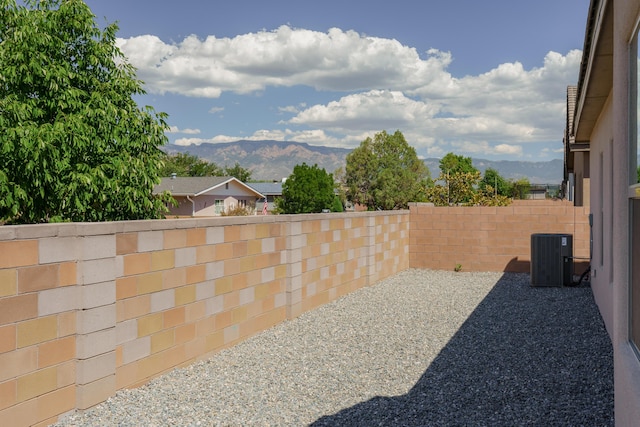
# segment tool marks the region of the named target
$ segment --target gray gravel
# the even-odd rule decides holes
[[[140,388],[121,391],[106,402],[83,413],[72,413],[55,426],[343,426],[511,426],[522,425],[613,426],[613,374],[611,345],[589,288],[531,288],[528,274],[462,273],[410,269],[271,329],[207,360],[169,373]]]

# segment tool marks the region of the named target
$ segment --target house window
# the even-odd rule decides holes
[[[246,208],[246,200],[238,200],[238,203],[239,207],[244,208]]]
[[[628,181],[629,187],[628,191],[629,207],[629,271],[631,292],[630,301],[630,340],[634,343],[636,350],[640,349],[640,262],[633,261],[640,259],[640,184],[638,184],[638,145],[640,141],[638,129],[640,122],[638,118],[640,99],[638,88],[640,66],[638,64],[640,57],[638,49],[638,29],[637,29],[631,44],[629,63],[630,61],[630,79],[629,128],[629,158]]]
[[[220,214],[224,212],[224,200],[218,199],[217,199],[214,201],[215,211],[216,214]]]

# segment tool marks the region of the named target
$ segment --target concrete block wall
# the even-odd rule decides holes
[[[76,312],[79,302],[76,286],[80,275],[76,251],[78,238],[74,236],[31,238],[26,229],[22,239],[13,239],[16,231],[3,228],[0,232],[0,244],[0,420],[7,425],[46,425],[55,421],[58,415],[76,407]]]
[[[115,280],[116,302],[115,360],[116,370],[116,388],[135,387],[166,371],[195,361],[285,320],[288,253],[286,231],[287,223],[274,221],[262,223],[254,217],[247,219],[220,218],[208,223],[192,220],[167,221],[167,225],[183,228],[148,229],[143,223],[138,227],[132,223],[130,230],[116,235],[116,262],[118,273]]]
[[[14,426],[47,425],[69,410],[88,408],[105,400],[119,389],[138,386],[163,373],[207,357],[254,334],[408,268],[453,269],[458,262],[468,271],[529,271],[531,233],[569,233],[574,235],[574,256],[589,257],[588,209],[557,201],[523,201],[501,208],[411,206],[410,211],[210,218],[89,224],[54,224],[0,227],[0,419]]]
[[[300,313],[310,310],[391,275],[408,268],[409,215],[407,211],[385,214],[347,215],[290,222],[290,265],[291,269],[288,293],[288,318],[297,317]]]
[[[13,426],[48,425],[70,410],[90,408],[112,396],[118,389],[138,386],[169,370],[192,363],[274,325],[404,269],[408,268],[409,211],[366,213],[238,217],[87,224],[54,224],[0,227],[0,418]]]
[[[588,221],[589,207],[574,207],[571,202],[548,200],[516,201],[508,207],[436,207],[426,204],[415,204],[410,207],[411,219],[409,254],[409,263],[412,268],[421,268],[451,270],[459,263],[464,271],[498,271],[529,272],[531,257],[530,249],[531,233],[565,233],[573,235],[573,253],[575,257],[589,258],[590,230]],[[576,273],[581,273],[588,261],[577,261]]]

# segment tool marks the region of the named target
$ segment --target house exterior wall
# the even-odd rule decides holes
[[[174,198],[178,204],[177,206],[169,206],[169,213],[166,215],[179,216],[192,216],[193,208],[192,202],[185,197],[177,196]]]
[[[191,196],[191,201],[184,196],[173,196],[179,205],[175,206],[169,206],[169,215],[182,217],[187,216],[201,217],[214,216],[220,216],[222,212],[228,211],[238,206],[240,202],[244,202],[248,206],[255,206],[257,198],[255,194],[233,180],[226,185],[222,185],[207,193],[197,196]],[[221,208],[215,205],[216,200],[223,200]]]
[[[613,327],[613,260],[611,256],[613,252],[612,215],[613,184],[611,178],[613,171],[613,165],[611,155],[611,143],[613,132],[613,108],[610,96],[595,126],[590,140],[591,157],[591,169],[596,172],[591,180],[593,186],[591,212],[593,216],[593,251],[591,281],[594,296],[610,335]]]
[[[192,197],[193,203],[183,196],[178,196],[174,197],[179,206],[171,206],[169,216],[173,216],[188,217],[192,216],[197,217],[207,217],[220,216],[222,212],[225,212],[238,206],[240,201],[244,201],[248,207],[255,205],[255,197],[247,197],[216,195],[203,195],[196,197]],[[221,208],[216,207],[215,200],[222,200],[223,204]],[[192,214],[195,208],[195,215]]]
[[[592,284],[594,295],[613,341],[614,357],[615,413],[617,426],[636,426],[640,417],[640,359],[631,341],[631,283],[630,268],[639,261],[633,259],[630,250],[631,236],[639,231],[632,229],[629,212],[633,198],[630,179],[636,175],[635,166],[630,168],[630,159],[634,158],[636,140],[630,140],[637,119],[634,107],[639,100],[630,97],[637,76],[631,74],[631,70],[636,68],[639,53],[631,48],[640,17],[640,2],[632,0],[592,1],[590,8],[597,22],[588,24],[589,36],[595,42],[594,51],[599,51],[600,56],[586,62],[588,69],[584,76],[596,74],[607,76],[611,70],[611,80],[595,80],[586,84],[593,85],[593,97],[583,100],[584,104],[598,106],[599,111],[590,111],[586,120],[587,125],[592,118],[598,118],[589,136],[591,180],[590,196],[594,223],[592,272]],[[609,13],[613,14],[612,25],[605,21]],[[605,96],[607,101],[599,108],[599,103]],[[580,120],[575,123],[580,132]],[[610,87],[609,93],[603,90]]]
[[[629,340],[630,334],[629,322],[630,302],[630,279],[629,270],[631,261],[629,250],[630,223],[629,218],[629,174],[636,172],[628,170],[630,147],[629,135],[630,123],[629,104],[637,100],[629,100],[630,60],[637,61],[637,52],[630,53],[629,46],[640,15],[640,3],[633,0],[616,0],[612,3],[614,15],[613,51],[613,73],[612,116],[613,136],[612,156],[613,164],[613,223],[612,227],[613,243],[613,309],[614,313],[613,332],[615,387],[615,409],[617,425],[626,426],[636,425],[640,417],[640,361]]]
[[[574,153],[575,190],[574,197],[576,206],[590,206],[590,153],[586,151],[584,152],[578,152]]]

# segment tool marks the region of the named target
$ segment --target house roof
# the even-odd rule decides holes
[[[602,0],[591,0],[588,16],[582,60],[580,68],[577,93],[575,117],[573,124],[573,135],[576,143],[588,147],[590,136],[604,104],[612,88],[613,76],[613,10],[612,1]]]
[[[249,192],[254,193],[256,197],[261,198],[265,197],[262,193],[233,177],[217,177],[212,176],[208,177],[178,177],[162,178],[161,183],[155,186],[153,193],[158,194],[168,190],[174,196],[198,196],[222,186],[227,183],[234,182],[248,190]]]
[[[273,182],[269,183],[252,183],[246,184],[251,187],[255,190],[267,196],[278,196],[282,195],[282,182]]]

